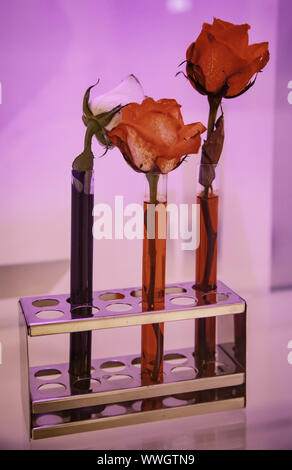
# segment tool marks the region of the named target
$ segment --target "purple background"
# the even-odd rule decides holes
[[[292,141],[291,139],[292,117],[292,99],[290,98],[288,103],[288,92],[291,96],[292,83],[292,59],[291,55],[292,33],[291,23],[292,13],[292,2],[287,0],[279,2],[278,24],[277,57],[277,74],[275,108],[275,133],[274,152],[273,175],[273,210],[272,233],[272,288],[292,287],[292,233],[291,210],[292,195],[291,174],[292,167],[291,152]]]
[[[206,98],[196,93],[183,76],[175,77],[177,66],[185,57],[186,48],[197,37],[204,21],[212,22],[213,16],[236,23],[248,22],[251,26],[250,42],[270,41],[271,61],[250,91],[238,99],[225,101],[226,139],[218,176],[221,199],[220,212],[220,244],[219,277],[236,289],[266,289],[270,286],[271,269],[272,192],[274,135],[274,104],[276,79],[278,14],[279,1],[275,0],[248,0],[237,2],[231,0],[200,2],[196,0],[181,1],[159,0],[136,1],[132,0],[49,0],[13,0],[1,4],[0,27],[2,102],[0,109],[1,130],[0,134],[1,156],[0,186],[1,190],[1,237],[0,258],[2,278],[17,285],[18,276],[23,277],[23,270],[37,279],[41,263],[59,263],[60,269],[56,279],[39,290],[62,289],[68,278],[70,210],[70,169],[72,160],[81,150],[85,130],[81,120],[81,106],[84,90],[100,77],[99,93],[110,90],[129,73],[137,74],[148,96],[174,98],[183,105],[182,111],[186,123],[197,121],[207,122],[208,107]],[[138,284],[141,277],[141,243],[137,241],[103,240],[95,244],[95,288],[103,288]],[[142,201],[144,181],[125,164],[117,148],[104,158],[96,161],[95,193],[97,202],[113,203],[114,195],[123,195],[126,203]],[[192,159],[169,176],[169,202],[195,202],[196,158]],[[168,245],[167,281],[186,280],[194,278],[194,253],[180,251],[180,242],[170,241]],[[112,269],[112,262],[119,258],[119,269]],[[103,151],[96,143],[95,154],[100,155]],[[34,280],[28,294],[36,294],[30,290],[36,285]]]

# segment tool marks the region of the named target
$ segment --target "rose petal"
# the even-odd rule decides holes
[[[163,157],[158,157],[155,162],[157,167],[160,169],[161,173],[166,174],[173,170],[177,165],[180,159],[180,157],[176,157],[172,159],[168,159]]]
[[[235,55],[231,48],[220,41],[217,41],[214,36],[210,33],[203,31],[196,42],[195,51],[197,48],[200,52],[197,62],[200,67],[201,68],[205,78],[205,88],[212,93],[216,93],[220,91],[224,85],[228,76],[234,73],[245,65],[245,62],[240,57]]]
[[[179,135],[179,139],[184,139],[193,137],[197,134],[201,134],[206,131],[206,127],[201,123],[199,122],[191,124],[186,125],[185,124],[181,130],[180,129]]]
[[[268,43],[264,43],[260,44],[256,44],[248,47],[252,47],[252,51],[250,51],[250,54],[261,54],[254,59],[251,63],[249,63],[228,79],[228,87],[229,85],[227,96],[232,96],[236,95],[242,91],[248,84],[254,75],[258,72],[263,69],[269,60]],[[259,46],[261,47],[254,47]]]
[[[118,105],[124,106],[132,102],[136,102],[140,103],[144,98],[144,92],[142,86],[134,75],[128,75],[119,85],[109,92],[92,99],[89,101],[89,105],[90,109],[95,116],[104,112],[109,111],[116,107]],[[114,127],[111,122],[106,128],[110,130]],[[116,119],[116,121],[120,119]]]
[[[233,27],[234,25],[234,24],[220,19],[218,18],[214,18],[212,28],[216,27],[221,30],[224,31],[225,31]]]
[[[215,20],[211,30],[210,31],[215,37],[215,38],[223,43],[232,49],[234,53],[245,59],[246,52],[248,45],[248,31],[251,27],[247,24],[237,25],[227,24],[231,26],[222,27],[220,20]]]
[[[141,110],[140,105],[137,103],[130,103],[130,104],[123,108],[122,111],[122,121],[124,122],[128,122],[137,121],[138,117],[139,118]]]
[[[196,123],[184,125],[180,110],[180,105],[174,100],[170,100],[164,99],[156,101],[150,98],[146,98],[140,105],[133,103],[130,104],[122,110],[122,120],[108,135],[112,142],[119,147],[129,164],[138,171],[150,172],[155,166],[163,173],[167,173],[176,167],[180,160],[180,158],[188,153],[196,153],[201,145],[200,133],[205,131],[205,127],[200,123]]]
[[[134,126],[140,134],[144,138],[155,145],[160,146],[165,146],[173,145],[177,140],[178,131],[180,127],[178,122],[168,115],[163,114],[158,112],[149,112],[139,119],[139,125]]]
[[[148,142],[139,135],[133,128],[129,127],[128,132],[127,142],[131,153],[131,159],[137,168],[141,170],[146,172],[150,171],[153,167],[155,162],[156,153],[156,149]]]
[[[159,152],[163,152],[164,148],[177,142],[178,131],[183,123],[182,117],[180,111],[180,105],[177,104],[175,100],[160,100],[156,102],[150,98],[146,98],[141,106],[133,104],[131,104],[125,108],[122,113],[123,124],[128,125],[135,129],[136,132],[148,142],[156,146]]]
[[[260,57],[265,57],[268,51],[269,42],[262,42],[262,43],[258,43],[254,44],[248,46],[247,51],[247,60],[252,61],[250,60],[254,60]],[[263,67],[265,66],[267,62],[263,65]]]
[[[175,158],[179,158],[188,154],[193,154],[197,153],[200,147],[201,143],[201,138],[199,134],[195,136],[186,140],[182,140],[180,141],[175,145],[167,149],[166,153],[164,153],[163,157],[169,159]]]
[[[177,124],[184,125],[183,120],[180,109],[181,109],[181,105],[176,102],[176,100],[172,99],[161,99],[156,102],[164,107],[160,109],[163,113],[167,112],[169,116],[173,117],[177,123]]]

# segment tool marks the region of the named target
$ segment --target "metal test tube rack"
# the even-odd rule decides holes
[[[25,298],[20,300],[21,363],[24,411],[31,439],[38,439],[121,426],[242,408],[246,406],[246,302],[224,284],[218,280],[217,290],[205,293],[196,291],[193,282],[166,285],[165,310],[142,313],[140,288],[131,288],[94,292],[92,305],[83,307],[88,309],[89,317],[72,319],[69,295],[62,295]],[[233,340],[216,346],[216,359],[211,367],[206,369],[196,361],[193,348],[176,349],[164,352],[164,383],[147,386],[141,386],[139,354],[122,357],[101,358],[92,360],[91,377],[77,381],[73,393],[67,364],[48,364],[38,367],[30,367],[29,359],[28,342],[39,336],[98,330],[180,320],[187,321],[215,316],[218,323],[225,316],[233,316]],[[161,396],[161,408],[144,411],[141,405],[145,399]]]

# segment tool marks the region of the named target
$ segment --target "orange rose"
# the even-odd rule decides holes
[[[217,19],[214,19],[213,24],[204,23],[200,34],[195,42],[191,44],[187,50],[186,56],[187,62],[186,70],[189,81],[200,93],[221,97],[231,98],[243,93],[254,83],[249,81],[255,74],[263,69],[269,60],[268,42],[249,45],[248,31],[250,28],[249,24],[237,25]]]
[[[135,171],[147,173],[152,172],[167,173],[174,169],[182,162],[181,157],[189,153],[197,153],[200,147],[201,141],[200,134],[207,129],[200,122],[187,125],[184,125],[183,119],[180,110],[181,106],[173,99],[162,99],[155,101],[151,98],[147,98],[140,104],[132,103],[123,108],[122,113],[122,121],[112,130],[108,134],[109,138],[121,151],[125,159]]]

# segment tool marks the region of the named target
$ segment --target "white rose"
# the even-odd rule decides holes
[[[94,116],[113,110],[117,106],[124,106],[133,102],[141,103],[145,98],[143,89],[138,79],[132,74],[126,77],[119,85],[107,93],[94,98],[90,98],[88,105],[90,110]],[[104,127],[108,131],[112,130],[121,120],[121,110],[115,114],[110,122]]]

